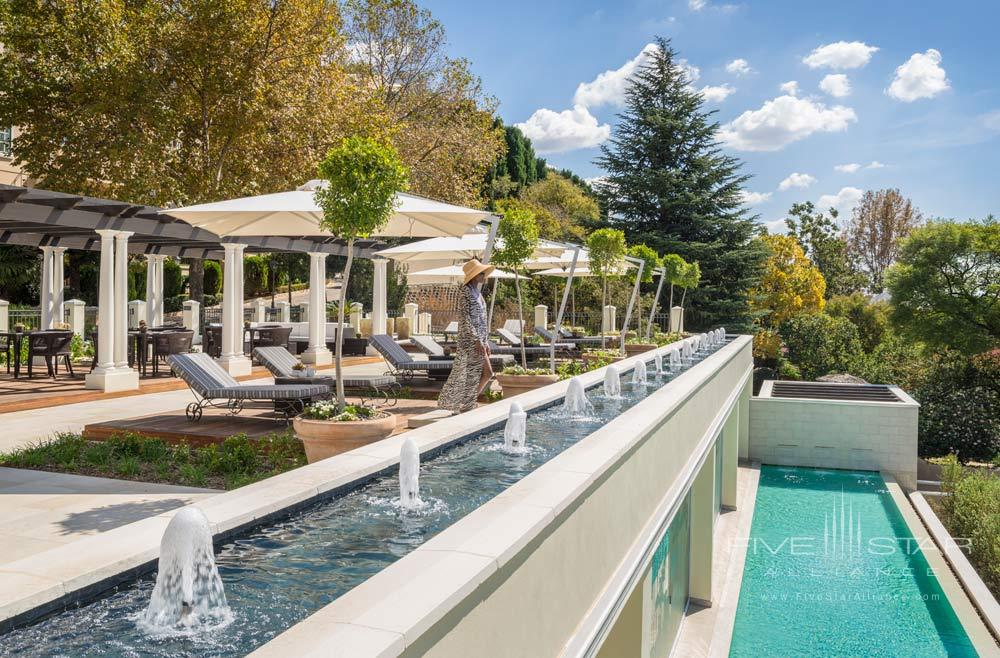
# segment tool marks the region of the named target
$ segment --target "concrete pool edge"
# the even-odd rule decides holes
[[[892,499],[913,537],[918,543],[923,554],[973,646],[980,656],[1000,656],[1000,649],[992,634],[983,621],[977,610],[941,553],[940,549],[928,532],[902,488],[890,473],[880,472]]]
[[[938,517],[920,492],[912,492],[909,497],[911,503],[920,519],[933,538],[938,548],[952,568],[952,572],[957,578],[971,602],[977,610],[981,619],[992,632],[994,641],[1000,641],[1000,605]]]
[[[246,530],[356,487],[396,467],[402,441],[409,438],[416,442],[423,456],[432,455],[452,444],[466,440],[505,422],[511,401],[501,401],[426,427],[409,431],[370,445],[212,497],[195,505],[205,513],[211,524],[214,540],[218,543]],[[133,580],[155,568],[161,535],[176,509],[119,528],[6,564],[0,571],[0,633],[36,620],[81,600],[89,600],[116,586]],[[565,393],[569,381],[561,381],[516,397],[528,411],[543,408],[559,400]],[[663,347],[630,357],[616,366],[626,373],[638,359],[649,360],[681,345],[681,340]],[[577,376],[587,388],[600,384],[607,367]]]

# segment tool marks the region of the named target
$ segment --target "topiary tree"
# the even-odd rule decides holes
[[[651,283],[654,278],[654,272],[661,266],[661,260],[658,254],[651,248],[644,244],[639,244],[628,247],[627,252],[628,256],[641,260],[644,264],[640,283]],[[636,313],[637,321],[637,335],[641,337],[642,333],[641,321],[642,317],[641,295],[639,295],[637,301],[637,309]]]
[[[686,268],[688,267],[688,263],[680,256],[676,254],[667,254],[662,259],[662,265],[665,270],[665,280],[670,284],[670,293],[669,302],[671,309],[673,306],[673,300],[674,286],[680,283]]]
[[[210,260],[204,260],[203,291],[204,295],[216,296],[220,292],[222,283],[222,269],[218,261]]]
[[[499,204],[502,215],[497,231],[497,246],[492,255],[492,264],[515,273],[514,281],[518,307],[519,321],[522,328],[521,345],[521,366],[527,368],[525,344],[526,338],[523,334],[524,321],[523,312],[523,304],[519,279],[525,263],[529,260],[536,249],[539,241],[539,232],[534,213],[530,210],[516,203]]]
[[[687,291],[690,289],[696,289],[700,285],[701,277],[701,271],[699,263],[695,262],[686,265],[677,284],[683,289],[681,304],[681,308],[684,308]]]
[[[605,332],[603,317],[607,299],[607,281],[609,276],[618,275],[623,268],[626,251],[626,246],[624,233],[618,229],[604,228],[595,231],[589,235],[586,244],[589,254],[589,267],[591,272],[601,277],[601,309],[602,317],[601,326],[602,348],[606,347]]]
[[[316,203],[324,210],[320,226],[335,236],[347,240],[347,256],[340,293],[335,359],[337,400],[340,408],[346,405],[342,373],[343,323],[355,240],[372,235],[387,224],[395,208],[396,194],[408,188],[408,172],[394,147],[390,144],[369,137],[351,136],[330,151],[318,167],[319,175],[327,183],[315,192]]]

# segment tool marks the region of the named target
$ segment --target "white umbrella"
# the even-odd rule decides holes
[[[550,268],[568,268],[573,261],[575,249],[564,249],[560,253],[544,255],[542,255],[525,264],[528,269],[539,269],[544,270]],[[578,270],[582,263],[585,269],[588,262],[589,264],[589,252],[581,247],[577,261]]]
[[[376,255],[409,264],[412,271],[420,267],[420,261],[440,261],[444,260],[463,261],[472,258],[481,258],[485,250],[488,237],[486,233],[476,232],[454,237],[439,237],[418,241],[381,250]],[[541,240],[533,255],[533,259],[556,258],[564,252],[564,246],[547,240]],[[497,237],[497,249],[502,245],[502,241]]]
[[[451,265],[447,266],[407,273],[407,285],[440,284],[448,284],[461,285],[464,280],[464,273],[461,265]],[[496,269],[487,278],[494,279],[514,279],[516,275],[508,271]],[[528,277],[520,276],[523,281]]]
[[[323,182],[313,180],[293,191],[274,193],[160,211],[221,236],[287,236],[292,237],[315,236],[330,236],[329,232],[319,227],[324,213],[314,200],[314,192]],[[398,193],[396,209],[385,228],[374,235],[379,236],[408,237],[460,236],[468,232],[480,222],[493,216],[490,212],[453,205],[405,193]]]

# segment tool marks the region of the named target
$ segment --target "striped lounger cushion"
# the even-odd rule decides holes
[[[223,398],[249,400],[297,399],[326,395],[330,391],[327,385],[241,385],[206,353],[188,353],[168,356],[167,360],[174,371],[188,384],[191,389],[203,397],[211,399]]]

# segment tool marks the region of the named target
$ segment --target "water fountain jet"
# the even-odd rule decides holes
[[[512,402],[509,411],[508,419],[504,429],[504,442],[506,451],[519,452],[526,450],[526,428],[527,414],[518,402]]]
[[[183,507],[170,520],[161,540],[157,579],[148,605],[142,617],[143,625],[157,632],[191,631],[201,628],[214,628],[229,622],[232,618],[227,602],[222,582],[216,566],[210,525],[203,512],[196,507]]]
[[[419,494],[420,454],[415,442],[408,437],[402,444],[400,454],[399,478],[400,498],[400,506],[405,509],[415,509],[423,504]]]
[[[569,383],[563,406],[564,411],[571,416],[584,416],[592,413],[593,407],[587,397],[582,382],[577,378],[572,378]]]
[[[655,370],[658,376],[663,374],[663,354],[657,353],[654,358]]]
[[[645,361],[641,359],[636,361],[633,371],[632,383],[644,385],[647,383],[647,367]]]
[[[604,382],[604,391],[606,396],[611,397],[618,397],[621,393],[621,387],[619,371],[617,367],[613,365],[609,365],[606,370]]]

